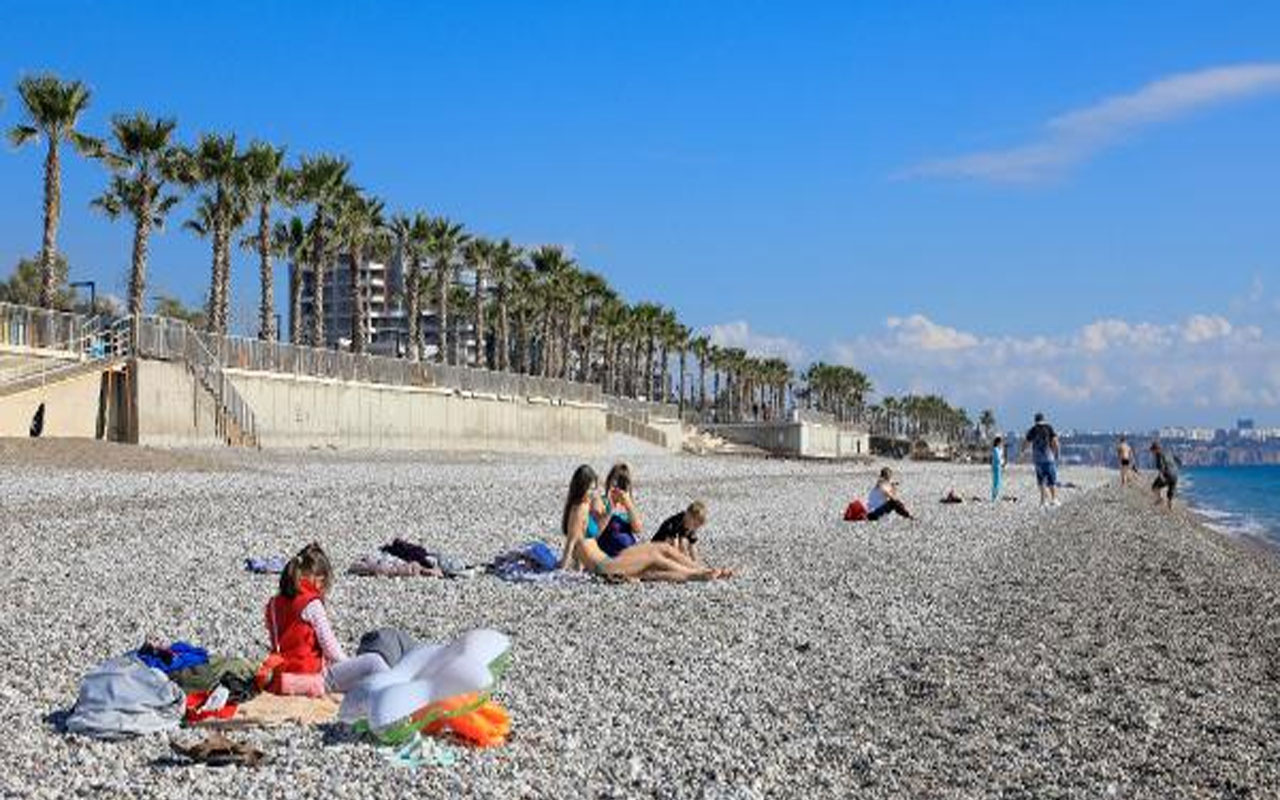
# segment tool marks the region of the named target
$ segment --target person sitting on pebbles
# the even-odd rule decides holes
[[[732,575],[732,571],[713,569],[698,564],[672,545],[650,542],[632,545],[611,559],[600,547],[596,540],[586,536],[589,520],[598,519],[606,513],[597,492],[598,478],[590,466],[583,464],[576,469],[571,479],[562,516],[562,528],[566,541],[560,564],[560,569],[569,569],[575,564],[597,575],[616,578],[677,582],[726,578]]]
[[[893,480],[893,471],[887,466],[880,471],[878,479],[868,495],[867,505],[868,509],[867,519],[871,521],[877,520],[891,512],[908,519],[915,518],[897,495],[897,482]]]
[[[600,547],[609,557],[615,557],[622,551],[636,543],[643,527],[643,519],[633,499],[631,472],[629,465],[624,462],[617,462],[606,475],[604,500],[605,512],[605,521],[597,538]]]
[[[657,543],[667,543],[674,546],[695,562],[699,561],[697,551],[698,532],[707,522],[707,512],[704,502],[694,501],[683,511],[673,515],[664,521],[650,541]]]
[[[318,543],[311,543],[291,558],[280,575],[279,591],[265,606],[265,619],[272,651],[260,669],[259,676],[266,690],[275,694],[320,696],[328,692],[345,692],[369,675],[387,670],[389,665],[375,652],[348,657],[334,633],[326,612],[324,600],[333,583],[333,571],[328,556]]]

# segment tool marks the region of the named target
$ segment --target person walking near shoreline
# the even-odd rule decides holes
[[[1025,436],[1020,453],[1025,453],[1027,445],[1031,446],[1036,479],[1040,494],[1041,506],[1058,506],[1059,502],[1056,495],[1057,479],[1056,464],[1060,454],[1059,439],[1052,426],[1046,422],[1044,413],[1035,413],[1034,423]]]
[[[1119,465],[1121,485],[1123,487],[1127,486],[1130,472],[1135,471],[1133,451],[1125,435],[1121,435],[1117,447],[1117,457]]]
[[[1000,498],[1003,472],[1005,465],[1004,440],[1001,435],[994,438],[991,456],[992,484],[991,501],[995,502]]]
[[[1152,483],[1152,489],[1157,507],[1163,503],[1171,510],[1178,480],[1178,469],[1175,457],[1164,452],[1158,441],[1153,441],[1150,448],[1158,475]],[[1162,500],[1160,495],[1163,489],[1167,496]]]

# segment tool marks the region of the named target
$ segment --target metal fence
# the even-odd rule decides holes
[[[48,310],[0,302],[0,344],[19,347],[60,351],[78,354],[82,352],[92,333],[100,327],[97,319],[72,313]]]
[[[168,360],[186,357],[187,337],[194,337],[200,341],[218,364],[225,368],[400,386],[437,387],[456,391],[507,397],[532,397],[584,403],[603,403],[603,397],[599,386],[526,375],[414,361],[384,356],[361,354],[196,332],[183,322],[157,317],[145,317],[138,324],[138,353],[143,356]]]
[[[606,401],[609,409],[615,413],[627,416],[647,424],[652,419],[680,420],[681,416],[679,406],[675,404],[655,402],[610,395]]]

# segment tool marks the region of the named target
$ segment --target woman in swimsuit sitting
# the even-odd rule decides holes
[[[643,543],[626,548],[615,558],[608,557],[588,531],[592,528],[599,530],[601,517],[606,513],[597,493],[598,477],[588,465],[582,465],[575,472],[571,480],[562,518],[562,530],[567,539],[559,567],[566,569],[575,563],[598,575],[675,582],[731,577],[732,572],[699,566],[675,548],[665,544]]]

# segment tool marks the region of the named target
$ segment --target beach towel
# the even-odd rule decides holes
[[[116,739],[177,729],[185,713],[185,696],[181,689],[159,670],[149,667],[132,654],[110,659],[97,665],[83,679],[76,703],[65,724],[68,732],[104,739]]]
[[[537,572],[531,571],[526,568],[518,568],[495,574],[503,581],[515,583],[563,585],[575,585],[593,582],[596,577],[588,573],[557,570],[546,572]]]
[[[201,726],[233,728],[252,727],[270,727],[289,724],[308,725],[318,725],[330,723],[336,719],[342,695],[325,695],[318,697],[288,696],[263,693],[241,704],[231,718],[226,720],[206,720]]]

